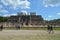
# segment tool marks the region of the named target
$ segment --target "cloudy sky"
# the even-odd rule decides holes
[[[4,16],[17,15],[17,13],[22,11],[27,13],[28,11],[28,13],[31,12],[36,12],[38,16],[39,15],[43,15],[41,16],[46,20],[51,20],[60,18],[60,0],[0,0],[0,16]]]

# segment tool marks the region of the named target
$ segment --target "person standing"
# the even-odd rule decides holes
[[[47,29],[50,34],[50,25],[47,25]]]
[[[1,32],[3,29],[3,25],[1,25],[0,28]]]
[[[52,24],[50,27],[50,33],[54,33],[53,30]]]
[[[20,29],[20,25],[16,25],[16,29]]]
[[[20,25],[18,25],[18,29],[20,29]]]

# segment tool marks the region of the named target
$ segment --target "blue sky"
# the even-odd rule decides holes
[[[42,17],[46,20],[51,20],[60,18],[60,0],[0,0],[0,16],[4,16],[17,15],[17,13],[22,11],[27,13],[28,11],[28,13],[31,12],[36,12],[37,15],[42,15]]]

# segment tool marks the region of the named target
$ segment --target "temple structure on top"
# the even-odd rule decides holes
[[[28,25],[39,25],[44,24],[44,21],[41,15],[36,15],[36,12],[30,12],[30,15],[29,13],[21,12],[20,13],[19,12],[17,16],[11,16],[8,18],[8,22],[12,23],[13,24],[17,23],[18,24],[25,25],[23,24]]]

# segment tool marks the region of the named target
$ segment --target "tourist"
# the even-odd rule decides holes
[[[3,28],[3,25],[0,25],[0,29],[2,32]]]
[[[20,25],[16,25],[16,28],[19,29],[20,29]]]
[[[16,29],[18,29],[17,24],[16,27],[15,25]]]
[[[50,25],[47,25],[47,29],[50,34]]]
[[[54,33],[53,30],[52,24],[50,27],[50,32]]]
[[[20,29],[20,25],[18,25],[18,29]]]
[[[48,25],[47,30],[48,28],[49,35],[52,31],[53,34],[53,29],[52,25]]]

